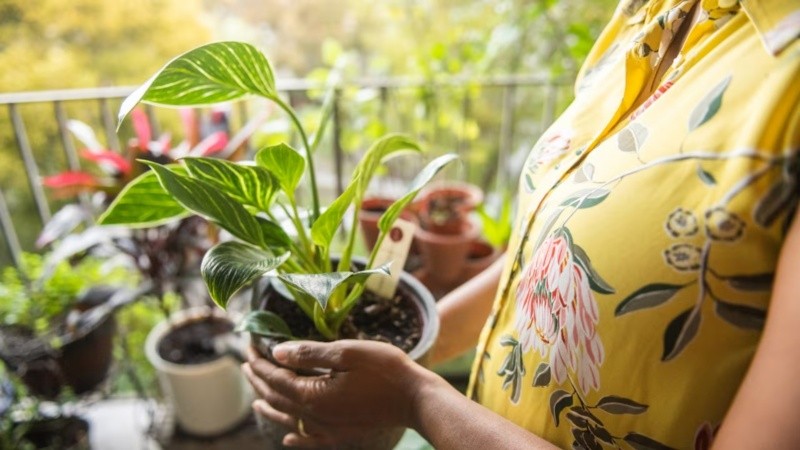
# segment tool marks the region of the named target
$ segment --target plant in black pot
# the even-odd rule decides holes
[[[201,273],[213,300],[224,309],[234,293],[271,273],[270,282],[260,282],[252,309],[237,328],[251,333],[254,346],[268,358],[273,342],[298,338],[328,340],[344,338],[379,339],[400,346],[414,358],[423,360],[439,329],[433,299],[426,289],[409,275],[400,273],[401,261],[381,261],[381,247],[388,235],[391,242],[404,232],[392,225],[404,209],[435,174],[456,157],[448,154],[432,160],[411,183],[406,194],[389,207],[378,222],[380,232],[374,250],[363,260],[353,255],[357,235],[355,227],[345,231],[345,239],[337,255],[333,255],[334,240],[349,213],[355,224],[371,177],[384,160],[400,152],[420,152],[419,145],[403,135],[389,135],[378,140],[364,154],[344,192],[323,209],[319,199],[313,155],[324,131],[325,119],[310,140],[295,111],[279,96],[270,64],[264,55],[247,43],[221,42],[199,47],[173,59],[124,101],[120,112],[121,121],[139,101],[168,106],[197,106],[243,98],[253,95],[267,99],[283,110],[294,124],[302,146],[301,152],[283,143],[257,151],[253,162],[239,164],[207,158],[183,158],[179,163],[167,165],[146,162],[153,170],[132,181],[100,219],[101,223],[134,225],[195,213],[222,227],[233,238],[215,246],[202,258]],[[373,276],[390,277],[390,273],[400,278],[396,293],[384,297],[367,289],[367,280]],[[390,447],[399,436],[396,430],[381,432],[391,436],[382,443],[364,440],[353,445],[369,448]],[[304,208],[298,203],[298,188],[307,184],[311,206]]]
[[[56,399],[66,388],[76,394],[91,392],[105,379],[112,362],[113,338],[116,329],[113,311],[136,298],[138,292],[123,286],[132,277],[130,272],[119,267],[113,268],[94,258],[86,258],[75,264],[63,262],[45,271],[44,257],[34,254],[24,254],[22,268],[5,268],[0,289],[0,357],[10,372],[18,376],[26,385],[30,393],[46,399]]]

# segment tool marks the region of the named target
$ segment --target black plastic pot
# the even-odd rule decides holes
[[[113,315],[107,315],[104,319],[98,322],[94,326],[75,335],[66,335],[59,348],[53,348],[45,343],[36,343],[36,338],[30,336],[26,344],[20,347],[7,345],[11,342],[24,340],[26,332],[18,327],[5,327],[0,333],[0,356],[10,370],[21,379],[32,394],[45,399],[55,399],[65,386],[69,386],[75,394],[82,394],[94,390],[106,377],[112,361],[113,337],[116,330],[116,324]]]
[[[419,341],[408,354],[415,362],[427,367],[428,357],[431,349],[437,338],[439,330],[439,321],[434,297],[424,285],[408,273],[402,272],[397,293],[408,299],[411,299],[417,310],[422,326],[422,331]],[[401,438],[405,430],[401,428],[384,428],[375,430],[348,444],[336,446],[337,449],[358,450],[375,450],[392,449]],[[283,295],[278,291],[270,280],[265,278],[256,283],[253,290],[253,297],[251,305],[254,309],[264,309],[268,303]],[[281,443],[285,435],[291,431],[280,425],[259,417],[262,431],[268,439],[270,448],[279,449],[286,448]],[[260,354],[274,362],[270,350],[281,341],[256,335],[251,335],[251,341]],[[363,261],[357,261],[355,265],[363,267]]]
[[[72,416],[59,416],[60,417],[34,419],[30,421],[17,422],[12,426],[23,429],[22,436],[23,442],[30,445],[37,449],[84,450],[90,448],[88,433],[89,429],[89,423],[80,417]]]
[[[67,385],[76,395],[92,391],[105,380],[112,362],[113,338],[116,333],[115,309],[139,296],[139,291],[121,291],[105,287],[97,287],[89,290],[77,303],[73,319],[65,318],[74,322],[69,331],[62,334],[59,346],[54,348],[48,343],[34,336],[31,330],[18,326],[0,326],[0,358],[14,374],[20,377],[32,394],[45,399],[55,399]]]

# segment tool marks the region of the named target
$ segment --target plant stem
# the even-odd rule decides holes
[[[287,113],[297,129],[303,143],[309,170],[311,188],[313,204],[312,224],[319,217],[320,213],[319,197],[311,148],[307,135],[298,117],[290,106],[277,96],[271,99],[282,109]]]

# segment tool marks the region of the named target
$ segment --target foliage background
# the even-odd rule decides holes
[[[279,78],[300,77],[323,81],[335,66],[345,80],[401,76],[433,82],[454,75],[471,81],[484,76],[515,75],[537,76],[557,82],[555,104],[547,106],[541,88],[518,88],[512,98],[514,140],[503,142],[500,135],[504,90],[468,83],[453,87],[429,85],[394,90],[387,94],[375,89],[349,88],[342,91],[342,146],[353,163],[372,138],[389,130],[409,132],[428,142],[435,153],[458,149],[466,163],[447,175],[479,183],[492,190],[506,190],[514,185],[514,167],[546,125],[541,113],[544,107],[560,111],[571,99],[570,81],[614,7],[615,0],[385,0],[378,2],[370,0],[0,0],[0,93],[23,91],[139,84],[171,57],[210,40],[237,39],[262,47],[273,62]],[[0,186],[5,194],[23,247],[29,251],[40,227],[11,128],[7,108],[0,111]],[[42,176],[64,170],[65,163],[51,104],[20,106]],[[67,117],[82,120],[101,130],[98,103],[67,104]],[[281,119],[275,116],[262,130],[259,143],[283,138]],[[160,110],[158,120],[166,130],[177,128],[176,113]],[[314,93],[309,93],[307,115],[312,121],[316,110]],[[6,248],[0,245],[0,267],[11,263]],[[131,131],[124,127],[119,140],[124,143]],[[319,170],[333,169],[330,161]],[[52,198],[54,210],[59,200]]]

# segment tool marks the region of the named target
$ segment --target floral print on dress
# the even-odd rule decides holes
[[[553,377],[558,384],[564,383],[569,371],[576,375],[581,392],[585,395],[600,387],[599,368],[605,357],[603,345],[596,331],[599,316],[597,303],[591,290],[587,274],[574,253],[570,235],[567,229],[562,229],[545,240],[535,253],[532,260],[523,273],[516,297],[516,328],[520,337],[519,341],[523,352],[535,350],[544,358],[549,358],[549,366]]]

